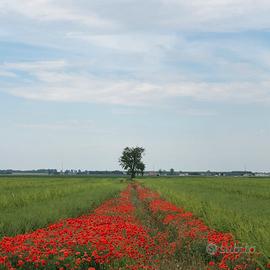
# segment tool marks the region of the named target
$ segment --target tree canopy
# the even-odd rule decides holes
[[[120,165],[121,165],[124,170],[127,170],[127,173],[131,176],[132,180],[136,175],[136,174],[140,173],[143,175],[145,169],[145,165],[142,161],[142,158],[145,151],[145,149],[141,147],[126,147],[123,151],[122,155],[119,160]]]

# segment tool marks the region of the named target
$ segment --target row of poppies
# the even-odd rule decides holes
[[[78,218],[73,218],[60,221],[45,228],[37,230],[33,232],[12,237],[4,237],[0,243],[0,268],[9,269],[90,269],[158,269],[160,261],[165,256],[171,256],[175,249],[174,243],[168,244],[166,233],[159,233],[150,236],[149,229],[145,228],[136,217],[136,210],[132,202],[132,186],[128,186],[120,195],[118,198],[113,198],[105,202],[92,213]]]

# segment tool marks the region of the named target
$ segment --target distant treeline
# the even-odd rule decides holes
[[[9,169],[5,170],[0,170],[0,174],[50,174],[52,175],[60,173],[56,170],[58,169],[45,169],[29,170],[18,170]]]
[[[175,171],[172,169],[168,170],[170,171],[162,170],[160,170],[156,172],[150,172],[150,174],[158,176],[254,176],[257,174],[251,171],[225,171],[227,172],[216,171]]]
[[[121,176],[127,176],[127,172],[119,170],[91,170],[69,169],[65,170],[49,169],[24,170],[23,170],[6,169],[4,170],[0,170],[0,175],[38,175],[61,176]],[[250,177],[270,177],[270,172],[264,172],[240,171],[209,171],[211,170],[205,171],[177,171],[173,169],[167,170],[163,170],[161,169],[157,171],[145,171],[143,176],[158,177],[162,176],[165,177],[180,176],[184,177],[186,176],[190,176],[197,177],[195,176],[216,177],[221,177],[225,176],[232,177],[239,177],[243,176]]]
[[[20,175],[24,174],[31,175],[124,175],[125,173],[121,171],[117,170],[111,171],[101,171],[77,170],[71,169],[69,170],[59,171],[56,169],[47,169],[27,170],[18,170],[8,169],[6,170],[0,170],[0,174],[5,175]]]
[[[127,174],[125,171],[115,170],[112,171],[108,170],[101,171],[97,170],[87,170],[73,169],[69,169],[62,171],[55,169],[48,169],[26,170],[18,170],[8,169],[6,170],[0,170],[0,175],[49,175],[54,176],[61,175],[65,176],[80,175],[85,176],[89,175],[98,176],[126,176]],[[161,170],[156,171],[145,171],[144,175],[147,176],[157,177],[162,176],[168,177],[173,176],[209,176],[207,177],[216,176],[221,176],[219,177],[226,176],[270,176],[270,173],[258,173],[250,171],[230,171],[226,172],[210,171],[175,171],[174,169],[166,170]]]

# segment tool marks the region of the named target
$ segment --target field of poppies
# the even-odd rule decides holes
[[[90,270],[121,269],[159,269],[212,270],[216,269],[237,270],[244,269],[249,270],[266,269],[270,266],[260,250],[257,250],[254,246],[241,243],[232,232],[218,230],[208,225],[205,221],[186,209],[166,200],[162,194],[146,187],[146,180],[142,180],[133,182],[103,179],[107,186],[118,186],[114,193],[109,193],[105,196],[97,207],[91,207],[81,216],[78,211],[77,217],[61,218],[44,226],[19,234],[2,237],[0,241],[0,269],[86,269]],[[91,194],[91,188],[87,191]]]

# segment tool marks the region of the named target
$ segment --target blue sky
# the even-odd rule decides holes
[[[90,0],[0,0],[0,168],[60,168],[62,161],[65,168],[98,169],[118,169],[118,159],[124,146],[140,145],[146,148],[145,160],[148,169],[205,170],[226,170],[247,169],[259,171],[270,171],[270,87],[270,33],[270,2],[265,0],[256,1],[250,0],[135,0]]]

